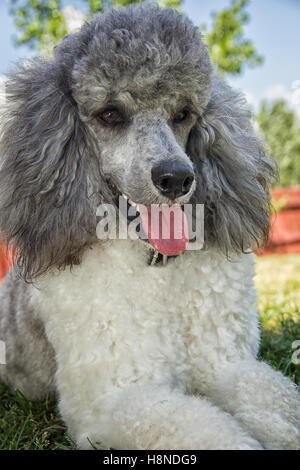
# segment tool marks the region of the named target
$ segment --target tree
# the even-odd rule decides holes
[[[300,124],[299,120],[293,111],[289,109],[287,103],[283,100],[279,100],[273,103],[263,102],[257,117],[260,130],[264,137],[268,145],[270,153],[276,160],[278,164],[280,173],[280,182],[276,185],[283,186],[292,186],[300,184]]]
[[[257,52],[253,43],[248,39],[244,39],[244,26],[249,22],[250,18],[248,14],[245,10],[250,0],[241,0],[237,1],[232,1],[231,6],[218,13],[214,12],[212,15],[213,19],[212,31],[208,32],[206,26],[202,24],[201,28],[205,36],[205,40],[208,45],[212,61],[217,65],[220,73],[235,75],[240,74],[244,66],[256,66],[262,64],[263,58]]]
[[[252,42],[244,37],[244,26],[249,20],[249,15],[244,11],[250,0],[233,1],[228,8],[218,13],[213,13],[213,25],[211,31],[207,32],[207,28],[203,24],[202,29],[211,54],[212,59],[218,66],[220,73],[237,74],[241,73],[243,66],[247,65],[252,66],[259,65],[263,59],[258,55]],[[11,0],[11,12],[15,19],[15,23],[19,34],[16,40],[16,44],[26,44],[44,53],[50,53],[54,45],[58,43],[67,32],[66,23],[62,9],[61,0]],[[85,0],[87,8],[88,15],[98,12],[102,12],[111,7],[123,6],[132,3],[137,3],[141,0]],[[184,0],[162,0],[157,3],[163,7],[171,7],[179,9]]]
[[[15,18],[15,24],[19,34],[15,40],[16,45],[27,44],[32,48],[37,49],[45,53],[49,53],[52,49],[61,39],[67,33],[66,22],[61,7],[61,0],[11,0],[11,5],[10,12]]]

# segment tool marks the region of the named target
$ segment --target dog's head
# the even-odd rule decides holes
[[[2,125],[0,180],[0,229],[4,237],[16,248],[24,276],[29,277],[40,274],[53,265],[61,266],[76,262],[82,250],[96,239],[96,207],[103,202],[115,203],[117,192],[140,204],[182,204],[188,201],[205,204],[205,238],[208,245],[216,244],[227,253],[252,247],[267,237],[269,226],[269,184],[275,173],[274,163],[265,154],[263,145],[253,132],[248,111],[242,98],[216,76],[210,63],[207,50],[196,27],[186,18],[174,11],[145,6],[117,9],[103,15],[96,15],[77,33],[66,37],[56,49],[52,60],[37,59],[20,67],[7,81],[7,108]]]

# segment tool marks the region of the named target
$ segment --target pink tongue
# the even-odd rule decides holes
[[[161,254],[170,256],[180,254],[185,250],[189,240],[188,235],[188,225],[186,216],[179,206],[173,206],[163,205],[159,206],[153,205],[151,206],[139,206],[139,210],[143,228],[148,237],[148,239],[152,246]]]

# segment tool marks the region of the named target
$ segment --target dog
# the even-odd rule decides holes
[[[6,364],[0,366],[0,379],[12,389],[18,389],[30,399],[36,399],[48,393],[57,393],[61,415],[78,448],[123,449],[300,449],[300,402],[298,389],[289,379],[257,359],[259,344],[259,324],[255,304],[253,250],[267,239],[269,230],[270,186],[276,174],[276,166],[253,129],[250,114],[243,96],[227,85],[214,69],[198,28],[175,10],[140,4],[94,15],[79,31],[64,38],[49,59],[39,58],[26,62],[11,73],[6,83],[7,104],[2,116],[0,150],[0,232],[14,253],[15,265],[2,282],[0,298],[0,338],[6,344]],[[197,250],[188,250],[184,236],[166,245],[159,234],[157,240],[117,239],[99,240],[96,230],[99,219],[96,208],[106,204],[117,209],[120,198],[132,205],[171,207],[181,216],[183,204],[204,206],[204,247]]]

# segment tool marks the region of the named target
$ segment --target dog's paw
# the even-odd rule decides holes
[[[285,450],[300,450],[300,426],[294,422],[294,419],[289,421],[282,417],[282,415],[273,413],[268,411],[263,412],[252,409],[254,410],[237,414],[236,417],[243,426],[246,429],[262,444],[265,449],[272,450],[278,449]]]
[[[265,363],[250,361],[245,361],[237,364],[232,364],[224,370],[211,392],[211,396],[214,402],[229,413],[242,425],[245,430],[261,443],[265,449],[300,449],[300,397],[298,389],[288,378]]]
[[[292,382],[275,372],[274,377],[278,380],[273,382],[265,393],[269,393],[269,397],[264,401],[261,397],[257,399],[256,403],[248,405],[245,403],[235,415],[239,422],[263,445],[265,449],[277,449],[296,450],[300,449],[300,395]]]

